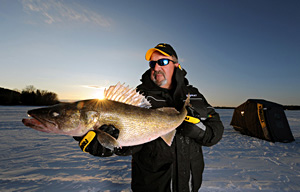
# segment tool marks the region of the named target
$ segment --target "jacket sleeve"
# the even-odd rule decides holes
[[[196,92],[198,96],[198,100],[193,103],[192,99],[191,101],[192,106],[196,108],[201,115],[202,117],[201,121],[205,126],[205,130],[204,134],[200,137],[196,139],[197,140],[195,141],[204,146],[210,146],[214,145],[220,141],[222,137],[224,129],[224,127],[220,119],[219,115],[214,109],[207,101],[201,93],[195,88],[193,90],[194,94]]]
[[[203,121],[203,123],[206,127],[206,129],[203,137],[201,143],[202,141],[202,145],[206,146],[210,146],[214,145],[220,141],[222,137],[224,129],[224,127],[221,121],[218,113],[212,108],[210,108],[208,115],[210,118],[206,119],[208,120]]]

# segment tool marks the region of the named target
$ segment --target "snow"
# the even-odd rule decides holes
[[[0,106],[0,138],[1,142],[0,159],[0,191],[31,191],[62,191],[66,192],[73,191],[83,192],[114,191],[130,191],[131,172],[131,157],[121,157],[115,156],[104,158],[94,157],[81,151],[77,143],[72,137],[39,132],[23,125],[21,119],[27,117],[26,111],[36,107],[24,106]],[[223,192],[228,191],[232,192],[273,191],[300,191],[300,111],[286,111],[290,126],[296,141],[291,143],[273,143],[239,134],[229,125],[234,110],[226,109],[218,109],[225,128],[223,138],[217,145],[210,147],[203,147],[206,167],[204,171],[203,182],[200,192]]]

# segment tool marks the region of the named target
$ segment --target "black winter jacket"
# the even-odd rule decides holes
[[[177,192],[194,191],[198,191],[202,182],[202,175],[204,168],[204,162],[202,150],[202,146],[211,146],[217,143],[222,137],[224,128],[219,116],[197,89],[190,85],[185,77],[186,73],[183,69],[176,68],[174,72],[173,81],[176,83],[173,90],[169,90],[161,88],[154,84],[150,78],[150,70],[146,71],[141,79],[142,83],[137,88],[140,92],[144,94],[150,102],[153,108],[168,107],[175,107],[178,111],[182,108],[187,95],[190,94],[192,107],[196,109],[201,114],[202,123],[207,127],[203,137],[194,139],[181,135],[178,130],[171,146],[170,148],[161,138],[138,146],[125,147],[115,152],[118,155],[132,155],[132,190],[145,192],[148,191],[163,192],[172,191]]]

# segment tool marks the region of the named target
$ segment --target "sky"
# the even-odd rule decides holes
[[[264,99],[286,105],[300,105],[300,1],[294,0],[159,0],[146,1],[136,0],[82,0],[0,0],[0,87],[22,90],[27,86],[32,85],[38,89],[57,93],[60,100],[76,100],[96,98],[105,88],[120,82],[135,88],[140,82],[141,75],[150,67],[145,59],[145,52],[159,43],[170,43],[176,51],[181,65],[187,72],[188,82],[199,89],[212,106],[237,106],[249,99]]]

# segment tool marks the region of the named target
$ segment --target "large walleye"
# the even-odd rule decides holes
[[[98,133],[97,136],[98,141],[104,146],[111,149],[115,147],[130,146],[146,143],[160,137],[170,146],[177,128],[183,121],[187,114],[186,107],[189,103],[189,95],[180,113],[174,108],[168,108],[150,109],[151,106],[144,96],[136,92],[136,89],[131,89],[119,83],[104,91],[105,99],[101,100],[96,99],[79,101],[72,103],[65,103],[43,108],[36,109],[28,111],[28,115],[33,118],[21,120],[25,125],[30,127],[39,131],[74,136],[83,136],[90,130],[94,130]],[[116,139],[107,133],[97,129],[104,124],[115,126],[119,131],[119,137]]]

